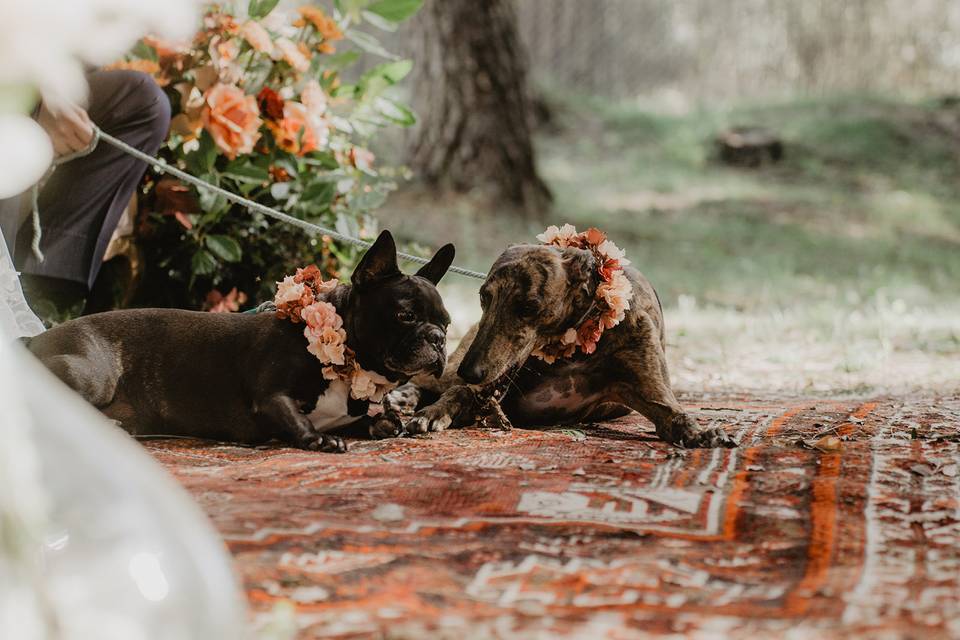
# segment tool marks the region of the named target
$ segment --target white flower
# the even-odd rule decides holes
[[[611,240],[606,240],[597,247],[597,252],[609,259],[613,259],[618,260],[621,266],[625,266],[630,264],[630,261],[625,258],[625,252],[617,247]]]
[[[537,235],[536,238],[545,244],[550,244],[565,248],[569,245],[571,239],[577,235],[576,228],[570,224],[565,224],[559,228],[555,225],[551,225],[542,233]]]
[[[286,276],[283,281],[277,283],[277,293],[275,297],[275,303],[278,307],[284,304],[300,300],[304,292],[304,285],[301,283],[296,283],[293,276]]]

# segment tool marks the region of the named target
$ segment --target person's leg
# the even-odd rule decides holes
[[[33,233],[26,222],[17,237],[16,262],[22,273],[78,283],[88,292],[97,276],[108,242],[124,210],[146,169],[146,165],[102,141],[91,154],[59,166],[41,191],[39,205],[42,232],[41,249],[45,258],[41,263],[30,250]],[[137,71],[96,71],[88,75],[90,90],[89,116],[102,130],[151,155],[155,155],[167,134],[170,120],[170,103],[163,90],[147,75]]]

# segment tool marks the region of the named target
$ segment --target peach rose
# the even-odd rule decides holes
[[[242,25],[241,34],[254,50],[272,55],[274,51],[274,44],[268,31],[258,22],[254,20],[249,20]]]
[[[381,375],[375,372],[362,369],[357,366],[354,371],[351,380],[351,396],[356,399],[361,400],[365,399],[378,403],[382,400],[384,394],[394,386],[391,382]]]
[[[334,329],[330,327],[324,327],[318,331],[309,326],[304,329],[304,334],[308,341],[307,350],[323,363],[339,365],[344,364],[346,334],[342,329]]]
[[[275,43],[276,49],[275,57],[278,53],[280,57],[296,70],[302,72],[309,70],[310,64],[310,60],[296,44],[287,38],[278,38]]]
[[[234,160],[238,154],[252,153],[255,143],[259,140],[261,121],[255,98],[244,94],[242,90],[232,85],[216,84],[207,91],[205,97],[205,105],[202,111],[203,124],[217,145],[229,159]]]
[[[328,106],[327,96],[320,85],[316,80],[310,80],[304,86],[301,92],[301,101],[306,107],[311,120],[322,118],[326,111]]]
[[[302,309],[301,316],[309,328],[314,329],[331,328],[335,330],[341,329],[343,325],[342,319],[333,304],[325,301],[318,301]]]
[[[286,276],[282,282],[277,283],[277,291],[274,302],[278,306],[288,303],[300,300],[303,295],[305,288],[303,284],[294,282],[293,276]]]
[[[605,328],[611,328],[624,319],[626,310],[630,309],[630,298],[632,294],[632,286],[628,278],[620,270],[612,273],[611,280],[600,284],[597,290],[598,297],[602,299],[609,307],[609,311],[604,313],[601,319]]]

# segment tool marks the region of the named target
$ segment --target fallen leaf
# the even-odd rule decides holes
[[[913,473],[925,477],[927,477],[934,473],[934,469],[928,465],[922,464],[914,464],[909,467],[909,470]]]
[[[823,452],[827,452],[827,453],[840,451],[842,448],[842,441],[837,436],[831,435],[827,435],[815,441],[812,446],[817,449]]]

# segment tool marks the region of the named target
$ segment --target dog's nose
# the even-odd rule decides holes
[[[485,373],[482,368],[478,363],[469,363],[465,361],[461,363],[458,369],[458,374],[461,379],[470,384],[478,384],[485,378]]]

